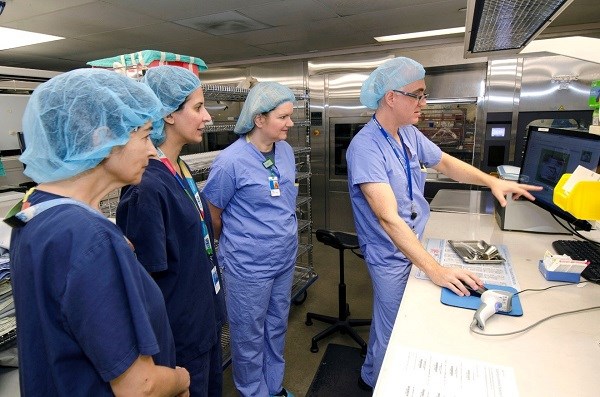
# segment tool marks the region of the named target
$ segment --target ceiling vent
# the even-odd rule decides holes
[[[552,22],[573,0],[468,0],[465,39],[465,58],[480,56],[490,56],[516,54],[530,42]]]
[[[235,11],[229,11],[221,13],[175,21],[178,24],[192,28],[210,34],[219,36],[223,35],[253,31],[272,27],[272,26],[259,22]]]

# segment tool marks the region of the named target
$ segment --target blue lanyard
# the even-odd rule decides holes
[[[162,151],[158,148],[156,148],[159,158],[173,175],[186,194],[195,206],[198,211],[200,216],[204,245],[208,256],[212,264],[213,261],[212,254],[214,253],[210,237],[204,216],[204,210],[198,189],[186,165],[178,158],[178,163],[183,174],[187,182],[188,187],[192,191],[193,197],[186,188],[185,182],[176,171],[170,161]]]
[[[406,148],[403,142],[402,136],[398,134],[400,139],[403,150],[403,156],[405,161],[403,167],[405,170],[407,177],[409,194],[409,198],[411,201],[411,220],[415,219],[417,215],[414,208],[413,196],[412,177],[408,155]],[[377,126],[382,134],[386,139],[391,147],[401,165],[402,165],[402,161],[396,145],[392,140],[390,136],[380,124],[376,118],[375,113],[372,118],[374,122]]]
[[[262,163],[264,167],[265,168],[270,171],[272,177],[273,176],[277,176],[278,179],[280,179],[280,175],[279,171],[275,165],[274,161],[273,161],[269,158],[266,159],[266,160],[262,162]]]

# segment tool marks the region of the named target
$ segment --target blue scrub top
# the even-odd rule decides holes
[[[210,174],[203,191],[208,201],[222,210],[222,231],[219,241],[219,259],[226,270],[241,278],[258,279],[271,278],[294,266],[298,247],[296,208],[298,188],[295,184],[295,160],[292,147],[285,141],[275,142],[275,164],[279,177],[280,196],[272,197],[269,185],[270,171],[263,166],[264,157],[253,144],[247,142],[244,135],[220,153],[212,164]]]
[[[76,396],[113,396],[109,382],[124,373],[140,355],[151,355],[157,365],[175,367],[175,352],[173,340],[161,291],[136,259],[118,227],[108,220],[81,207],[65,204],[51,208],[37,215],[23,227],[13,229],[10,250],[12,283],[17,319],[17,333],[21,396]],[[32,204],[62,197],[37,190],[28,198]]]
[[[164,295],[177,350],[177,365],[181,366],[209,350],[214,344],[219,342],[217,332],[225,321],[225,308],[223,286],[221,281],[221,291],[216,295],[211,276],[212,266],[204,247],[200,218],[195,205],[165,165],[159,160],[151,159],[139,185],[123,187],[116,217],[117,222],[134,246],[136,255],[144,267],[151,273]],[[212,242],[212,225],[207,203],[203,200],[205,220],[209,228]]]
[[[405,160],[401,155],[399,160],[388,140],[384,137],[375,123],[371,119],[351,141],[346,156],[348,167],[348,182],[355,223],[361,249],[368,263],[384,266],[396,265],[399,260],[408,264],[408,260],[392,241],[383,229],[368,203],[360,188],[360,184],[373,182],[390,184],[397,202],[399,214],[418,236],[422,235],[430,213],[429,206],[424,196],[424,187],[427,173],[423,168],[437,165],[441,161],[442,153],[441,149],[423,135],[418,129],[411,125],[402,127],[399,132],[410,154],[409,159],[413,188],[413,201],[417,218],[411,221],[411,206]],[[392,140],[398,153],[402,154],[403,150],[400,144]]]

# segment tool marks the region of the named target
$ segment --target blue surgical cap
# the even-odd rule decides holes
[[[287,87],[275,82],[260,82],[253,87],[249,92],[233,132],[239,135],[245,134],[251,131],[254,127],[254,119],[259,114],[271,111],[280,105],[286,102],[296,103],[295,96],[291,90]]]
[[[377,109],[380,99],[384,96],[386,92],[403,87],[416,81],[424,79],[425,71],[422,65],[412,59],[404,57],[398,57],[387,61],[374,70],[363,84],[360,95],[360,102],[369,109]]]
[[[197,76],[187,69],[177,66],[169,66],[165,65],[148,69],[141,82],[149,86],[163,104],[163,115],[165,116],[170,114],[177,110],[186,100],[188,96],[201,87],[201,82]],[[154,144],[158,146],[165,141],[164,120],[160,119],[154,123],[151,138]]]
[[[29,100],[23,116],[23,130],[26,148],[20,159],[26,166],[24,173],[38,183],[50,182],[66,179],[93,168],[109,155],[113,147],[124,145],[129,141],[131,132],[136,128],[161,117],[161,104],[151,90],[143,84],[114,72],[100,69],[78,69],[59,75],[40,85],[35,89]]]

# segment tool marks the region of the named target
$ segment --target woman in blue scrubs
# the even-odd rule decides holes
[[[414,126],[419,120],[421,108],[426,105],[425,69],[416,61],[402,56],[385,62],[376,69],[363,84],[360,96],[361,104],[376,111],[373,117],[351,141],[346,156],[348,167],[348,182],[355,223],[361,250],[364,254],[372,281],[374,298],[373,315],[366,358],[357,383],[364,389],[371,389],[376,383],[412,265],[416,265],[437,285],[445,287],[462,296],[469,294],[464,283],[475,289],[483,284],[481,280],[468,270],[442,267],[423,247],[419,240],[423,233],[430,213],[429,206],[424,196],[424,187],[428,166],[449,177],[461,182],[488,186],[502,205],[506,205],[505,195],[511,193],[533,199],[528,190],[540,190],[536,187],[497,179],[443,152]]]
[[[212,165],[208,180],[203,191],[208,200],[219,243],[219,257],[227,290],[226,296],[231,338],[233,373],[235,386],[242,396],[293,396],[283,386],[285,361],[283,356],[291,296],[291,289],[298,245],[297,235],[296,202],[298,189],[295,185],[295,162],[293,150],[285,140],[293,123],[291,119],[295,97],[289,88],[274,82],[262,82],[251,88],[235,127],[235,133],[241,137],[220,153]]]
[[[128,78],[109,71],[93,69],[80,69],[57,76],[36,88],[29,101],[23,117],[23,131],[27,147],[20,159],[26,165],[25,174],[38,183],[11,211],[5,221],[13,227],[10,249],[12,282],[16,312],[21,396],[127,396],[145,393],[156,396],[188,395],[189,375],[186,370],[175,366],[175,350],[163,297],[158,287],[139,263],[119,228],[100,213],[99,202],[108,193],[126,184],[138,183],[150,157],[156,153],[149,139],[152,121],[162,116],[160,103],[151,90]]]
[[[156,281],[164,295],[176,347],[177,364],[187,369],[191,375],[190,396],[222,396],[222,355],[220,341],[220,330],[226,318],[224,300],[217,261],[214,251],[211,219],[207,204],[199,193],[188,166],[178,157],[184,144],[201,143],[205,124],[212,120],[204,105],[204,95],[199,78],[185,68],[174,66],[159,66],[148,70],[141,82],[150,87],[162,102],[166,116],[156,126],[151,139],[157,146],[158,157],[151,159],[139,185],[124,187],[117,211],[117,223],[134,245],[138,259]]]

